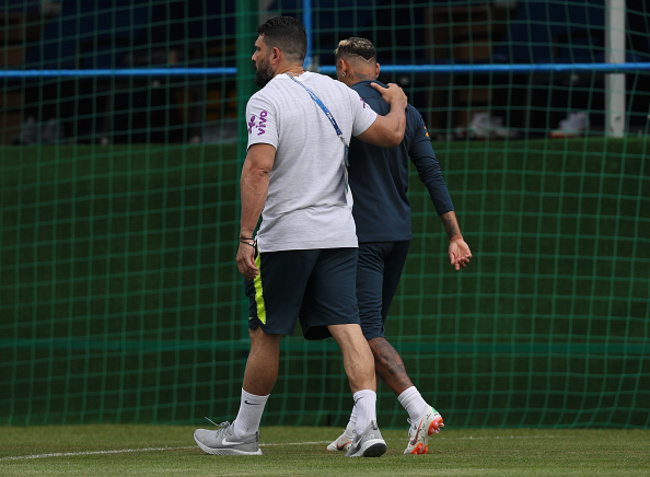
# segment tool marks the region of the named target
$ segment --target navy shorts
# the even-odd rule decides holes
[[[367,340],[384,336],[384,325],[405,264],[410,243],[409,241],[394,242],[360,243],[357,276],[357,295],[361,325],[364,336]]]
[[[360,324],[356,294],[357,248],[303,250],[259,253],[255,261],[261,273],[253,280],[246,280],[245,285],[249,303],[249,329],[256,329],[260,326],[266,334],[291,335],[299,319],[305,339],[316,340],[331,337],[327,325],[350,324]]]

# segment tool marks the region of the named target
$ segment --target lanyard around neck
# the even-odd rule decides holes
[[[334,128],[337,134],[347,149],[347,145],[344,137],[335,119],[332,114],[329,110],[316,94],[308,88],[301,82],[296,79],[291,75],[287,74],[292,80],[303,87],[314,101],[322,110]]]

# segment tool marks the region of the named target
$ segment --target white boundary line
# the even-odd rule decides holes
[[[39,454],[29,455],[0,457],[0,462],[5,461],[29,460],[50,458],[99,455],[104,455],[128,453],[150,452],[171,451],[197,449],[196,446],[187,446],[183,447],[156,447],[95,451],[56,453]],[[495,440],[510,440],[533,439],[550,439],[556,437],[551,435],[544,435],[540,436],[487,436],[475,437],[471,436],[450,438],[444,436],[436,437],[435,440],[484,440],[488,439]],[[312,445],[327,444],[331,441],[314,441],[310,442],[274,443],[260,443],[260,447],[283,446]]]
[[[184,447],[158,447],[140,448],[98,451],[92,451],[74,452],[58,453],[36,454],[32,455],[12,456],[0,457],[0,461],[28,460],[49,458],[62,457],[87,456],[92,455],[103,455],[127,453],[152,452],[198,449],[196,446],[188,446]],[[330,441],[318,441],[314,442],[279,443],[261,443],[259,447],[298,445],[307,445],[328,444]]]
[[[25,460],[38,459],[58,457],[82,456],[126,453],[176,450],[189,449],[192,447],[161,447],[155,448],[122,449],[118,450],[94,451],[74,452],[41,454],[17,456],[1,457],[0,461],[17,460]]]
[[[0,457],[0,461],[7,460],[19,460],[42,459],[46,459],[50,457],[73,457],[83,455],[93,455],[116,454],[125,454],[135,452],[147,452],[160,451],[175,450],[192,449],[192,447],[143,447],[138,449],[123,449],[103,451],[70,452],[61,452],[54,454],[43,454],[21,455],[6,457]]]

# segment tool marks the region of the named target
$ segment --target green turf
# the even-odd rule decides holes
[[[18,476],[91,476],[95,477],[121,475],[154,476],[346,476],[461,475],[572,475],[576,476],[611,475],[650,475],[650,430],[538,430],[534,429],[500,430],[446,430],[431,439],[429,454],[424,456],[406,456],[402,454],[405,431],[385,431],[384,435],[389,447],[388,453],[379,459],[352,459],[325,451],[326,443],[337,436],[337,428],[281,427],[263,428],[261,444],[264,455],[252,457],[210,456],[202,453],[194,444],[191,436],[194,428],[186,426],[89,425],[85,426],[19,427],[0,427],[0,473],[3,477]]]

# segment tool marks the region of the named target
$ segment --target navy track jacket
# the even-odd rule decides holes
[[[349,182],[354,198],[353,213],[356,225],[359,242],[407,241],[412,239],[411,224],[411,207],[407,197],[409,172],[408,165],[409,157],[414,164],[420,179],[427,188],[437,213],[441,215],[454,209],[440,166],[433,150],[427,129],[421,115],[410,103],[406,112],[406,130],[404,139],[398,147],[389,149],[374,146],[352,137],[349,152]],[[379,93],[370,86],[371,81],[364,81],[351,86],[371,108],[379,114],[385,115],[391,110]]]

